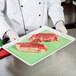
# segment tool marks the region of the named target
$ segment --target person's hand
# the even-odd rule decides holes
[[[67,34],[67,29],[65,27],[64,23],[61,21],[59,21],[56,25],[56,30],[62,33]]]
[[[19,37],[17,33],[11,30],[10,30],[6,32],[5,35],[7,37],[11,40],[9,41],[19,40]]]

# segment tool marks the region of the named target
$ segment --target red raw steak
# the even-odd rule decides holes
[[[53,33],[37,33],[39,34],[35,34],[31,36],[30,41],[33,42],[49,42],[56,41],[60,41],[61,39],[59,36]]]
[[[16,43],[15,45],[17,50],[25,52],[27,52],[40,53],[46,51],[48,49],[46,45],[37,43],[28,42],[26,43]]]

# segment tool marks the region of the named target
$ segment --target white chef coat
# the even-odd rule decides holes
[[[54,24],[54,25],[60,20],[64,21],[63,7],[61,5],[61,0],[0,0],[0,38],[2,39],[5,32],[9,30],[10,29],[12,29],[20,35],[21,34],[25,34],[25,32],[27,33],[36,29],[40,28],[42,26],[48,25],[48,16],[50,16]]]

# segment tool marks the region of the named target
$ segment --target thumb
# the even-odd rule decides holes
[[[11,42],[15,40],[19,41],[19,36],[12,36],[14,37],[10,37],[10,40]]]

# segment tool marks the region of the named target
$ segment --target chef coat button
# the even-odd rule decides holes
[[[41,14],[38,15],[41,16]]]
[[[41,4],[41,2],[38,3]]]
[[[42,27],[41,25],[40,28]]]
[[[25,30],[28,31],[28,29]]]
[[[23,7],[23,5],[20,6]]]

